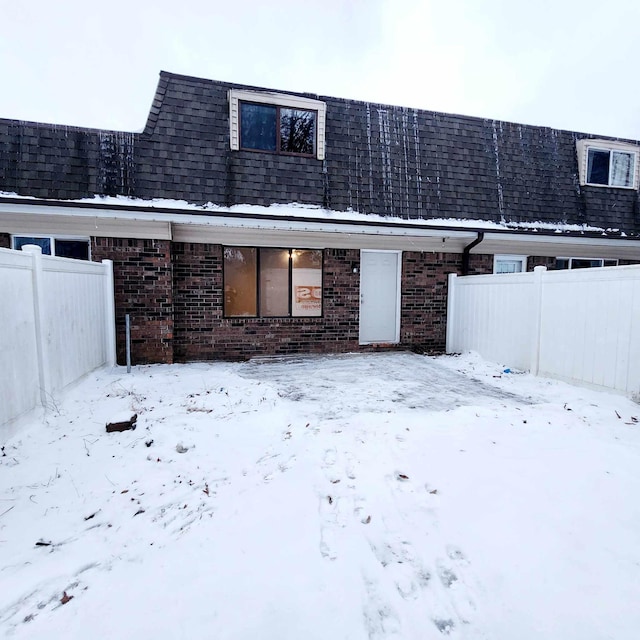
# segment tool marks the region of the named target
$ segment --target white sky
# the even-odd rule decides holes
[[[127,130],[142,130],[161,70],[285,90],[293,90],[548,126],[592,133],[640,139],[640,88],[637,81],[637,29],[640,22],[640,0],[620,0],[610,4],[597,0],[538,0],[534,2],[504,0],[283,0],[279,2],[199,0],[111,0],[99,4],[74,0],[1,0],[0,59],[0,117]]]

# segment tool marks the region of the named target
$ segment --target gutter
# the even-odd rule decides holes
[[[463,250],[462,269],[462,275],[464,276],[468,275],[469,268],[470,254],[471,249],[478,245],[483,241],[484,237],[484,232],[478,232],[478,235],[476,239],[466,246],[465,246]]]
[[[474,226],[421,224],[408,220],[402,223],[377,220],[344,219],[329,217],[317,217],[276,213],[268,214],[221,210],[209,210],[173,207],[146,206],[121,204],[52,200],[32,198],[11,198],[0,196],[0,210],[16,211],[14,207],[37,207],[50,210],[55,208],[82,210],[94,212],[103,211],[107,215],[117,217],[119,212],[133,214],[140,212],[151,215],[152,219],[170,221],[179,223],[181,217],[187,219],[191,216],[214,219],[264,220],[294,222],[302,222],[313,225],[328,223],[338,226],[352,226],[369,227],[381,229],[398,228],[413,230],[434,230],[442,232],[453,232],[456,236],[461,232],[530,237],[535,236],[578,238],[603,238],[638,240],[638,235],[628,235],[622,238],[618,235],[609,236],[605,230],[593,231],[561,230],[563,231],[532,228],[483,228]]]

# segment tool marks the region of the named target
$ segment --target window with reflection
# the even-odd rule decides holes
[[[224,280],[224,317],[318,317],[322,315],[322,268],[323,252],[318,250],[267,248],[225,247],[224,252],[223,270]]]
[[[635,162],[636,154],[631,152],[625,152],[614,150],[609,150],[589,148],[587,158],[587,183],[606,186],[632,188],[634,183]]]
[[[316,154],[316,132],[317,112],[311,110],[247,102],[241,101],[240,106],[240,149],[268,151],[289,154],[312,156]]]
[[[555,270],[576,269],[605,267],[618,265],[618,259],[589,258],[580,258],[582,257],[572,258],[558,257],[556,259]]]
[[[90,243],[88,239],[68,238],[64,238],[53,236],[24,236],[14,235],[12,241],[12,247],[19,251],[24,245],[31,244],[40,246],[44,255],[49,255],[84,260],[90,260]]]

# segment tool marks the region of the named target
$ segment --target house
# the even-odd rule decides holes
[[[442,352],[445,345],[447,274],[524,270],[543,264],[555,269],[640,262],[639,142],[343,99],[259,89],[162,72],[146,126],[140,134],[0,119],[0,246],[18,248],[27,242],[40,244],[45,252],[83,259],[114,260],[119,361],[124,355],[124,316],[130,313],[133,363],[166,362],[308,352],[338,352],[396,347]]]

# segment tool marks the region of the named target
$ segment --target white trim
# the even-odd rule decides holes
[[[80,205],[72,207],[0,202],[0,231],[11,234],[36,235],[69,235],[70,231],[82,231],[85,236],[153,239],[183,242],[232,244],[251,246],[304,246],[308,248],[381,249],[459,253],[477,237],[477,231],[463,227],[435,228],[430,226],[406,227],[401,224],[361,224],[357,221],[339,224],[328,219],[270,219],[260,216],[237,217],[233,211],[220,215],[199,214],[189,209],[176,209],[172,212],[116,208],[98,208]],[[510,233],[485,231],[484,241],[472,249],[471,253],[547,256],[595,254],[602,258],[640,260],[640,240],[591,236],[579,237],[564,234]]]
[[[317,111],[317,127],[316,156],[318,160],[325,160],[325,139],[326,103],[318,100],[273,92],[254,91],[250,90],[231,89],[228,93],[229,108],[230,142],[230,149],[236,151],[240,149],[239,131],[240,127],[239,102],[244,101],[267,104]]]
[[[391,342],[369,341],[362,341],[360,337],[361,333],[361,325],[359,328],[359,345],[382,344],[400,344],[401,325],[402,278],[402,251],[391,250],[361,249],[359,253],[388,253],[397,254],[398,258],[397,263],[396,299],[395,339]],[[360,280],[359,289],[361,288],[362,278],[362,268],[360,268]],[[359,325],[361,318],[361,302],[359,305]],[[361,300],[361,291],[359,291],[359,297]]]
[[[520,262],[521,266],[520,272],[527,272],[527,260],[528,256],[524,255],[504,254],[494,254],[493,271],[494,274],[498,273],[497,267],[499,262],[503,261],[514,262]]]
[[[581,139],[576,141],[576,146],[578,162],[579,181],[581,185],[619,189],[638,190],[640,175],[640,168],[639,164],[640,156],[640,147],[634,144],[622,142],[599,139]],[[588,149],[603,151],[618,151],[634,155],[634,165],[632,185],[628,186],[612,185],[606,185],[587,182]]]

